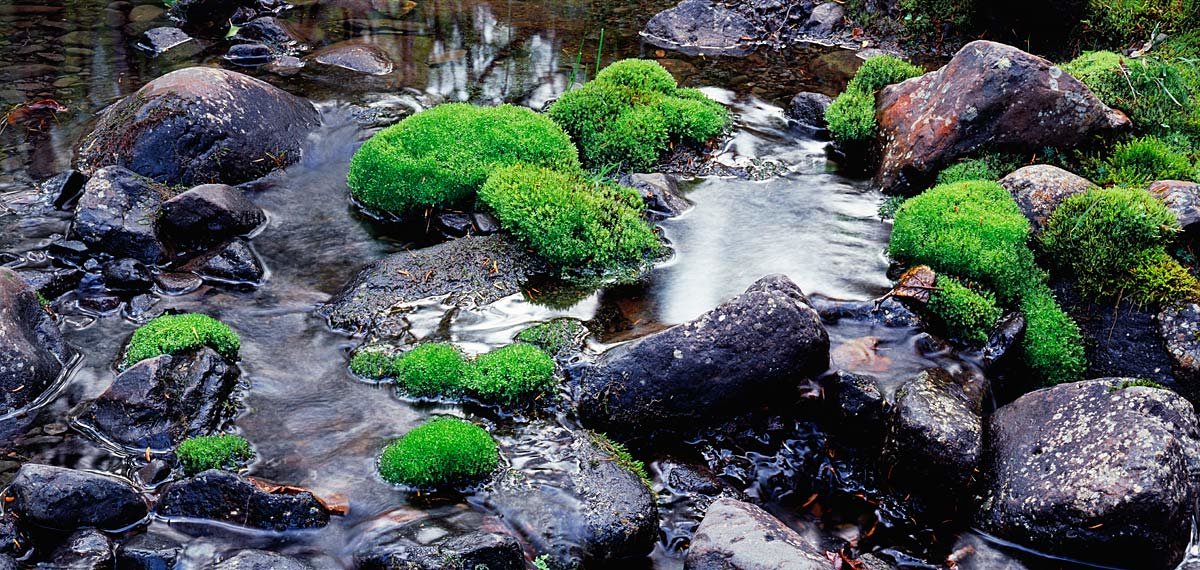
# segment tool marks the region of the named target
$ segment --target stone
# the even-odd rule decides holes
[[[222,559],[208,567],[212,570],[312,570],[312,566],[294,558],[280,554],[261,550],[242,550],[230,557]]]
[[[119,546],[116,557],[117,567],[123,570],[170,570],[175,568],[176,562],[182,549],[182,545],[176,541],[159,534],[144,533],[135,536],[125,541]]]
[[[57,259],[73,265],[80,265],[88,258],[88,248],[86,244],[78,240],[60,239],[51,242],[47,249],[48,253],[52,256]]]
[[[71,235],[87,245],[90,251],[109,254],[114,257],[135,259],[149,265],[156,265],[166,256],[166,249],[156,235],[155,224],[163,201],[169,197],[169,189],[122,166],[109,166],[94,170],[75,209]]]
[[[18,558],[23,557],[33,545],[32,539],[16,518],[11,509],[0,514],[0,558],[7,556]],[[5,568],[0,564],[0,570]]]
[[[1083,193],[1096,186],[1088,180],[1063,169],[1050,165],[1032,165],[1023,167],[1007,175],[999,181],[1012,195],[1021,210],[1030,221],[1033,235],[1039,234],[1053,212],[1069,196]]]
[[[34,290],[10,269],[0,266],[0,414],[7,414],[30,405],[57,380],[70,356],[70,352],[55,321],[43,308]]]
[[[426,520],[420,519],[409,524],[386,527],[380,530],[368,533],[357,548],[354,555],[355,567],[360,570],[390,570],[398,568],[409,570],[441,570],[448,567],[469,569],[484,568],[491,570],[525,570],[526,565],[523,551],[519,542],[511,535],[502,533],[481,531],[446,537],[442,537],[430,544],[422,544],[419,531],[426,528]]]
[[[685,559],[684,570],[827,570],[832,567],[824,552],[758,506],[731,498],[720,498],[709,506],[692,540]]]
[[[499,221],[493,214],[487,213],[477,212],[472,214],[472,218],[476,235],[488,235],[496,233],[502,229]]]
[[[326,527],[330,519],[330,512],[311,492],[284,487],[276,492],[269,492],[252,480],[226,471],[208,470],[189,478],[174,482],[164,491],[157,506],[157,513],[163,516],[214,520],[251,528],[280,531]]]
[[[1018,346],[1022,339],[1026,326],[1025,316],[1018,312],[1014,312],[1005,315],[997,322],[990,334],[981,352],[981,363],[985,369],[990,369],[1010,354],[1013,348]]]
[[[473,229],[473,223],[472,218],[469,214],[457,212],[447,212],[436,215],[435,219],[438,226],[443,233],[451,237],[461,237],[470,233]]]
[[[268,46],[261,43],[253,42],[232,45],[227,51],[224,59],[234,65],[245,67],[256,67],[265,65],[273,62],[276,58],[275,52]]]
[[[890,404],[879,389],[879,380],[871,375],[860,374],[839,370],[822,379],[822,385],[838,408],[843,418],[850,420],[841,425],[851,430],[875,436],[879,442],[886,430]]]
[[[824,322],[828,324],[838,323],[843,320],[875,324],[880,326],[892,328],[899,327],[919,327],[922,323],[920,317],[898,300],[891,298],[885,299],[879,302],[871,301],[862,302],[856,301],[839,301],[816,297],[811,301]]]
[[[72,570],[105,570],[113,568],[114,558],[114,546],[105,534],[96,530],[80,530],[68,536],[65,541],[51,554],[53,568],[68,568]]]
[[[195,40],[182,30],[175,27],[155,27],[144,32],[135,47],[155,56],[160,55],[172,49]]]
[[[1132,126],[1127,116],[1104,105],[1088,88],[1047,60],[1003,44],[982,40],[968,43],[940,70],[884,88],[877,97],[877,119],[884,150],[876,181],[886,192],[907,193],[917,192],[943,168],[955,160],[986,149],[1020,152],[1039,151],[1047,147],[1066,149],[1081,146],[1098,136],[1110,136],[1127,130]]]
[[[47,193],[54,196],[54,208],[62,209],[73,204],[80,196],[87,181],[87,177],[73,169],[66,172],[61,173],[41,183],[40,188]]]
[[[1170,390],[1128,385],[1129,379],[1103,378],[1054,386],[1031,392],[998,409],[987,423],[990,456],[985,466],[982,499],[975,521],[979,529],[1000,539],[1048,554],[1107,566],[1149,568],[1174,568],[1182,559],[1190,539],[1196,474],[1200,459],[1197,420],[1191,404]]]
[[[1182,393],[1192,401],[1196,401],[1200,396],[1200,357],[1200,304],[1189,301],[1174,301],[1164,304],[1157,316],[1157,328],[1169,356]]]
[[[135,259],[123,258],[107,263],[104,267],[104,280],[106,287],[112,290],[127,291],[142,291],[149,290],[153,284],[153,278],[151,273],[144,263]]]
[[[188,437],[216,433],[235,407],[231,400],[240,376],[239,368],[208,347],[172,355],[163,355],[139,362],[120,373],[106,391],[88,405],[78,417],[78,421],[115,442],[134,449],[169,450]]]
[[[224,184],[207,184],[198,186],[177,195],[162,204],[162,214],[158,222],[160,235],[178,249],[194,251],[252,232],[265,222],[266,216],[262,209],[249,200],[242,191]]]
[[[168,12],[170,16],[179,22],[181,28],[190,33],[204,37],[221,38],[227,33],[230,23],[235,18],[240,8],[256,6],[256,2],[252,0],[177,0],[170,7]]]
[[[763,277],[741,294],[691,321],[610,349],[590,364],[576,372],[579,384],[578,412],[584,425],[607,433],[647,435],[655,429],[695,429],[763,402],[792,386],[799,378],[821,374],[829,365],[829,338],[819,316],[799,287],[782,274]]]
[[[102,113],[94,130],[80,143],[76,167],[87,175],[108,165],[119,165],[160,182],[171,185],[193,185],[219,182],[234,184],[256,179],[276,169],[298,161],[306,137],[320,122],[319,115],[311,103],[259,80],[235,72],[209,67],[190,67],[171,72],[148,83],[136,92],[117,102]]]
[[[197,259],[181,268],[186,271],[193,271],[205,280],[227,283],[238,284],[260,285],[263,281],[266,272],[265,268],[250,244],[245,240],[239,239],[231,242],[214,254]]]
[[[164,271],[155,275],[155,284],[162,292],[168,295],[182,295],[191,292],[203,285],[203,281],[199,276],[191,272],[172,272]]]
[[[51,267],[49,268],[21,268],[14,270],[24,282],[48,300],[53,300],[73,289],[79,284],[84,275],[82,271],[73,267]]]
[[[304,48],[290,27],[287,23],[273,16],[264,16],[253,20],[239,27],[234,39],[265,43],[281,52],[298,51]]]
[[[317,63],[368,75],[386,75],[392,73],[394,65],[387,53],[379,47],[373,44],[356,41],[348,41],[331,45],[312,54],[311,59]]]
[[[803,26],[803,31],[808,34],[820,37],[828,37],[843,28],[845,17],[845,10],[843,6],[835,2],[825,2],[814,7],[808,19]]]
[[[654,46],[694,56],[698,55],[745,56],[755,51],[757,43],[747,38],[756,38],[760,35],[753,23],[739,12],[710,0],[683,0],[680,4],[657,14],[650,19],[641,34],[646,41]]]
[[[38,464],[28,463],[21,466],[4,495],[6,507],[18,516],[21,521],[54,530],[69,531],[86,528],[97,528],[103,530],[119,530],[141,520],[148,514],[148,505],[137,489],[123,479],[91,472]]]
[[[646,207],[645,215],[651,221],[659,221],[678,216],[692,207],[691,202],[686,199],[680,191],[678,185],[678,180],[674,175],[658,173],[634,173],[622,178],[620,183],[625,186],[631,187],[638,191]]]
[[[812,92],[800,92],[793,97],[786,111],[788,116],[807,128],[816,130],[825,129],[827,125],[824,115],[827,109],[832,103],[832,98],[824,94]]]
[[[345,330],[367,330],[391,308],[429,297],[446,297],[446,303],[459,305],[486,304],[521,291],[521,287],[530,277],[548,272],[547,265],[510,239],[499,235],[464,237],[426,248],[392,254],[363,269],[326,304],[318,309],[318,314],[327,319],[334,328]]]
[[[1182,228],[1186,231],[1193,231],[1200,227],[1196,225],[1200,220],[1200,184],[1188,181],[1166,180],[1152,182],[1149,186],[1149,192],[1165,204],[1172,213],[1174,213]]]

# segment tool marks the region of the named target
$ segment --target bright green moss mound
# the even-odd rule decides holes
[[[470,205],[476,192],[494,168],[521,163],[536,165],[571,172],[580,170],[576,150],[569,138],[553,121],[528,109],[509,105],[482,107],[459,103],[438,106],[411,116],[371,137],[353,156],[347,182],[355,199],[371,210],[399,214],[415,212],[430,208]]]
[[[1062,309],[1047,286],[1039,283],[1030,287],[1021,300],[1020,308],[1026,319],[1026,328],[1021,346],[1025,363],[1046,383],[1051,384],[1075,381],[1081,379],[1086,367],[1082,336],[1078,326]]]
[[[944,275],[937,278],[938,289],[932,292],[928,306],[930,311],[943,323],[950,335],[972,343],[986,343],[991,330],[1003,312],[996,304],[995,297],[991,292],[984,290],[978,291],[971,289],[955,278]]]
[[[499,453],[496,443],[487,431],[469,422],[455,418],[439,418],[415,428],[385,448],[379,460],[379,474],[389,483],[425,490],[446,489],[476,483],[494,471],[499,463]]]
[[[186,474],[191,475],[210,469],[233,469],[254,458],[254,453],[248,441],[239,435],[226,434],[226,435],[192,437],[184,441],[176,448],[175,453]]]
[[[650,226],[642,218],[643,202],[634,190],[605,182],[595,183],[576,175],[537,167],[519,165],[498,170],[489,177],[479,194],[481,200],[490,207],[503,226],[554,266],[564,270],[604,271],[638,266],[660,251],[661,245]]]
[[[865,61],[849,84],[844,92],[837,97],[826,111],[825,117],[831,136],[842,145],[861,146],[874,139],[877,128],[875,117],[875,95],[877,91],[889,85],[922,75],[923,69],[891,56],[876,56]]]
[[[1144,190],[1123,188],[1092,189],[1064,200],[1048,220],[1041,237],[1043,247],[1049,257],[1064,274],[1074,276],[1080,289],[1085,295],[1097,297],[1125,296],[1139,302],[1158,302],[1169,299],[1193,297],[1198,285],[1183,267],[1166,253],[1165,248],[1180,231],[1176,218],[1163,204]]]
[[[1110,52],[1086,52],[1061,68],[1088,86],[1105,104],[1124,112],[1129,116],[1138,132],[1163,136],[1182,136],[1194,139],[1200,136],[1200,84],[1188,79],[1195,74],[1194,64],[1183,60],[1165,60],[1153,57],[1130,58]]]
[[[481,401],[510,405],[532,401],[544,394],[550,393],[556,388],[555,365],[551,357],[537,347],[526,344],[512,344],[479,356],[472,364],[468,378],[469,392]]]
[[[672,142],[702,143],[720,134],[729,123],[728,109],[694,89],[678,88],[675,80],[667,70],[655,61],[628,59],[613,63],[600,72],[594,80],[577,89],[565,93],[549,108],[549,116],[563,128],[579,146],[583,161],[587,166],[597,169],[615,167],[633,170],[646,170],[653,167]]]
[[[578,320],[571,318],[557,318],[525,329],[519,332],[516,337],[517,341],[530,344],[543,350],[550,355],[559,356],[578,345],[579,341],[588,334],[587,328]]]
[[[1188,156],[1181,152],[1165,141],[1152,136],[1147,136],[1115,145],[1111,154],[1097,169],[1095,179],[1102,184],[1109,183],[1117,185],[1144,186],[1150,182],[1158,180],[1188,180],[1197,179],[1197,173]]]
[[[467,364],[461,352],[450,343],[424,343],[405,353],[395,360],[393,366],[393,374],[399,387],[408,394],[415,397],[453,397],[461,393],[461,388],[467,373]]]
[[[128,344],[124,361],[125,368],[143,360],[166,354],[174,354],[204,346],[208,346],[226,358],[232,360],[237,360],[241,339],[226,325],[206,315],[190,313],[175,315],[163,315],[152,320],[136,330]]]

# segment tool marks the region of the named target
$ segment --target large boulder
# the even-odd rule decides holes
[[[1150,183],[1148,191],[1160,200],[1174,213],[1182,228],[1186,230],[1194,230],[1200,222],[1200,184],[1194,182],[1173,180],[1161,180]]]
[[[674,50],[690,55],[708,55],[743,56],[752,53],[757,47],[758,30],[750,20],[737,11],[711,0],[683,0],[679,5],[659,13],[650,19],[641,33],[648,43],[666,49]]]
[[[1021,210],[1030,221],[1034,235],[1039,233],[1056,208],[1067,198],[1073,195],[1083,193],[1096,186],[1086,179],[1056,166],[1039,164],[1023,167],[1007,175],[999,181],[1012,195]]]
[[[584,424],[610,433],[641,434],[657,428],[692,429],[763,402],[801,378],[825,372],[829,361],[829,338],[818,314],[798,286],[783,275],[763,276],[742,294],[722,304],[697,319],[613,348],[579,371],[578,409]]]
[[[0,267],[0,416],[24,407],[31,403],[56,381],[69,357],[69,351],[53,318],[43,309],[35,291],[11,269]]]
[[[209,470],[171,484],[164,492],[157,506],[157,513],[164,516],[214,520],[256,529],[281,531],[324,527],[330,521],[330,510],[310,492],[287,487],[266,485],[230,472],[215,470]]]
[[[319,124],[319,115],[311,103],[249,76],[216,68],[192,67],[171,72],[148,83],[136,92],[111,106],[101,115],[95,128],[82,142],[78,151],[78,168],[88,174],[108,165],[119,165],[160,182],[172,185],[191,185],[220,182],[234,184],[256,179],[276,169],[296,162],[308,133]]]
[[[141,361],[119,374],[107,390],[88,406],[78,418],[81,423],[119,444],[136,449],[170,449],[188,437],[211,434],[219,429],[232,410],[231,396],[237,385],[240,374],[239,368],[208,347],[173,355],[164,355]]]
[[[885,190],[895,192],[916,191],[952,161],[986,148],[1019,151],[1037,151],[1046,147],[1071,148],[1086,144],[1096,137],[1130,129],[1131,123],[1125,115],[1104,105],[1088,88],[1049,61],[1007,45],[986,41],[975,41],[966,45],[940,70],[882,89],[877,100],[877,118],[884,148],[877,180]]]
[[[4,495],[4,504],[24,522],[55,530],[68,531],[85,528],[96,528],[104,530],[118,530],[141,520],[148,514],[148,506],[138,490],[122,479],[90,472],[46,465],[28,463],[21,466]]]
[[[1200,465],[1197,419],[1191,404],[1170,390],[1129,385],[1130,379],[1106,378],[1059,385],[1031,392],[996,411],[987,424],[989,459],[983,473],[986,481],[976,522],[981,530],[999,538],[1047,553],[1108,566],[1146,568],[1174,568],[1180,561],[1190,540],[1195,486],[1193,475]]]
[[[167,250],[156,234],[156,224],[163,201],[171,197],[169,188],[120,166],[109,166],[94,171],[76,206],[71,230],[72,236],[87,245],[90,251],[109,254],[117,258],[130,258],[152,265],[164,260]]]
[[[709,506],[693,538],[685,559],[685,570],[827,570],[834,567],[824,552],[758,506],[731,498],[720,498]]]

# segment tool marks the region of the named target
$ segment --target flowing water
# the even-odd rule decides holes
[[[580,2],[318,0],[284,13],[307,43],[317,47],[349,40],[369,41],[387,50],[397,69],[384,77],[349,77],[310,66],[287,78],[254,69],[240,69],[315,101],[325,120],[296,166],[248,186],[250,197],[268,213],[269,223],[252,242],[270,272],[262,287],[206,286],[182,296],[155,296],[153,309],[96,316],[76,306],[69,295],[56,303],[68,340],[82,355],[53,399],[29,417],[11,419],[12,454],[0,464],[9,474],[21,460],[131,473],[146,461],[138,452],[104,445],[71,426],[72,408],[102,393],[114,377],[113,361],[137,323],[166,308],[208,313],[232,325],[242,337],[241,364],[247,389],[235,427],[255,445],[260,459],[249,470],[258,477],[305,487],[350,509],[323,530],[277,534],[153,521],[154,531],[204,536],[187,545],[186,560],[202,561],[225,548],[255,546],[303,556],[319,567],[349,567],[356,538],[383,519],[406,520],[431,515],[449,530],[501,524],[485,512],[465,504],[431,504],[395,490],[375,476],[374,461],[382,446],[436,412],[463,413],[456,407],[414,405],[397,398],[388,388],[359,381],[347,371],[348,352],[362,340],[332,331],[312,313],[363,266],[387,254],[425,244],[420,229],[382,226],[358,214],[348,201],[345,175],[351,155],[370,132],[362,126],[364,114],[384,123],[439,101],[514,102],[538,108],[594,69],[597,49],[603,62],[631,56],[657,57],[681,80],[732,106],[738,124],[716,159],[728,165],[767,165],[776,175],[760,180],[710,176],[684,184],[695,208],[661,225],[675,252],[643,282],[594,292],[565,309],[541,306],[518,295],[475,309],[450,309],[433,300],[419,304],[409,316],[413,336],[448,338],[474,353],[509,343],[525,325],[563,315],[594,321],[593,350],[694,318],[768,273],[786,273],[808,293],[834,299],[869,300],[888,290],[884,250],[890,229],[875,214],[883,198],[864,181],[843,177],[824,153],[825,143],[788,124],[779,105],[802,88],[836,93],[853,67],[854,55],[819,47],[799,48],[737,60],[690,58],[660,52],[639,43],[636,33],[648,16],[674,2],[663,0],[616,3]],[[51,97],[70,109],[35,129],[8,127],[0,135],[0,250],[13,268],[47,266],[44,248],[68,229],[71,213],[55,210],[35,182],[70,168],[72,148],[100,109],[167,71],[200,63],[219,66],[224,47],[197,43],[153,59],[132,47],[141,31],[167,22],[159,4],[87,0],[25,5],[6,0],[0,4],[0,95],[5,107]],[[796,466],[778,449],[740,449],[716,439],[688,443],[682,461],[703,462],[710,452],[724,458],[725,474],[800,529],[829,518],[807,514],[778,478]],[[971,366],[925,345],[916,331],[849,323],[831,326],[833,344],[862,349],[861,366],[881,366],[898,379],[929,365]],[[663,541],[645,567],[681,568],[680,548],[697,519],[689,506],[663,489]],[[821,449],[811,426],[797,425],[782,445],[795,454]]]

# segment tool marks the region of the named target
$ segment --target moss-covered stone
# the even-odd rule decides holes
[[[516,340],[536,346],[552,356],[561,356],[578,347],[583,339],[588,334],[588,330],[584,324],[576,319],[563,317],[555,319],[532,326],[521,331],[516,335]]]
[[[932,292],[928,306],[930,311],[942,322],[951,336],[972,343],[980,344],[987,341],[989,333],[1003,312],[996,304],[994,295],[989,291],[972,289],[953,277],[944,275],[937,278],[937,290]]]
[[[825,117],[831,136],[843,146],[858,147],[865,145],[875,138],[877,127],[875,116],[875,94],[882,88],[923,74],[923,69],[891,56],[876,56],[865,61],[849,84],[844,92],[837,97],[826,111]]]
[[[125,368],[143,360],[166,354],[173,354],[205,346],[212,348],[227,359],[236,360],[240,346],[240,338],[227,325],[206,315],[190,313],[189,314],[165,315],[156,318],[137,329],[129,341],[123,362]]]
[[[467,382],[467,391],[473,396],[484,402],[512,405],[531,402],[555,390],[557,386],[554,361],[542,350],[532,345],[517,343],[500,348],[479,356],[471,364]]]
[[[381,476],[386,482],[421,490],[444,490],[477,483],[494,471],[499,465],[499,454],[497,446],[490,434],[479,426],[457,418],[437,418],[412,430],[385,448],[380,458],[378,468]]]
[[[241,436],[230,434],[192,437],[182,442],[175,450],[176,455],[186,474],[191,475],[211,469],[232,469],[254,458],[254,453],[248,441]]]

